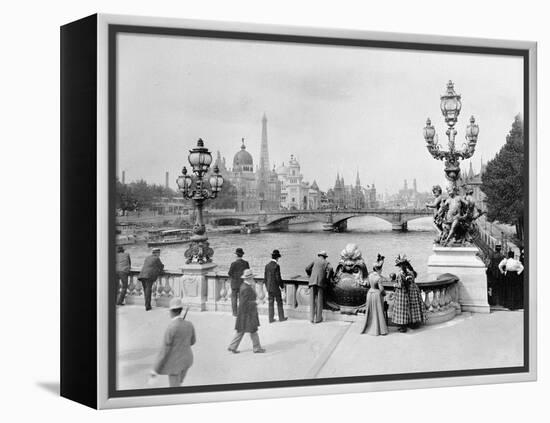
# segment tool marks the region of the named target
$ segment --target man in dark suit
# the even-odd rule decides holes
[[[147,311],[151,310],[151,305],[152,287],[157,278],[163,272],[164,266],[160,259],[160,248],[152,248],[152,254],[145,259],[143,266],[138,278],[142,283],[144,289],[145,305],[146,312]]]
[[[320,251],[314,261],[306,267],[305,271],[309,277],[310,299],[310,321],[313,323],[318,323],[322,321],[322,315],[324,300],[324,289],[332,277],[333,270],[330,264],[326,259],[328,256],[325,251]]]
[[[288,319],[284,315],[282,300],[281,290],[284,289],[284,284],[282,280],[278,260],[281,256],[279,250],[273,250],[271,261],[265,266],[264,279],[268,293],[268,315],[270,323],[274,322],[274,302],[277,302],[278,313],[279,321],[284,321]]]
[[[193,355],[191,347],[196,341],[195,330],[193,324],[185,319],[185,315],[181,316],[183,304],[180,298],[173,298],[170,302],[169,310],[172,320],[165,332],[161,349],[153,369],[151,372],[151,377],[155,377],[159,374],[163,374],[168,375],[169,383],[169,387],[176,387],[180,386],[184,379],[188,370],[193,363]]]
[[[241,277],[245,269],[249,269],[249,263],[243,259],[244,252],[242,248],[237,248],[235,252],[237,258],[230,266],[228,273],[230,277],[231,283],[231,298],[232,310],[233,316],[237,316],[238,307],[238,303],[239,289],[241,285],[242,281]]]
[[[257,308],[254,275],[250,269],[246,269],[242,275],[243,282],[240,287],[239,292],[239,301],[238,312],[235,325],[236,334],[228,347],[228,351],[235,353],[239,352],[237,349],[245,333],[249,333],[253,344],[253,353],[263,353],[266,351],[261,346],[257,331],[260,325]]]

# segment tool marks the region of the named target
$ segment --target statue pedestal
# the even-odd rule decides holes
[[[476,254],[479,250],[475,247],[445,247],[434,245],[433,249],[433,253],[428,260],[428,280],[434,280],[440,275],[446,273],[450,273],[458,276],[459,280],[458,284],[459,290],[458,298],[462,311],[467,311],[485,313],[489,313],[490,309],[487,296],[487,288],[486,269],[485,265],[482,261]]]
[[[189,309],[192,311],[205,311],[208,299],[208,281],[207,274],[213,270],[217,265],[213,263],[207,263],[203,264],[186,264],[182,266],[183,275],[181,279],[181,284],[182,300],[185,305],[189,305]]]

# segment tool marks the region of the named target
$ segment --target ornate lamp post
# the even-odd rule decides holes
[[[475,151],[479,129],[473,116],[470,119],[470,123],[466,129],[466,137],[467,143],[463,144],[462,149],[457,150],[455,143],[455,139],[457,132],[455,128],[462,105],[461,100],[461,96],[454,91],[454,84],[450,80],[447,85],[446,92],[441,97],[441,110],[446,122],[447,126],[446,134],[448,138],[448,151],[442,150],[437,140],[435,129],[432,125],[429,117],[423,132],[427,148],[431,155],[436,159],[445,161],[445,170],[446,177],[455,189],[457,186],[457,181],[460,176],[460,165],[459,160],[463,160],[472,157]]]
[[[182,174],[178,177],[176,182],[180,191],[185,199],[190,199],[194,201],[196,212],[196,218],[190,245],[185,254],[187,264],[193,263],[204,264],[212,261],[213,251],[209,245],[203,218],[203,208],[205,200],[216,198],[222,187],[224,181],[217,166],[214,167],[213,172],[206,184],[205,177],[212,162],[212,156],[208,149],[204,147],[204,143],[202,139],[198,139],[196,147],[189,151],[188,160],[191,166],[194,175],[188,175],[186,167],[183,167]]]

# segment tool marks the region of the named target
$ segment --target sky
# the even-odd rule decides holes
[[[126,182],[143,179],[150,183],[164,184],[166,171],[170,172],[169,186],[175,188],[175,179],[187,161],[188,152],[200,137],[212,152],[220,151],[230,168],[243,138],[256,166],[259,162],[262,115],[267,115],[270,166],[288,163],[291,153],[298,158],[305,181],[316,180],[322,191],[333,187],[337,172],[344,177],[346,185],[354,183],[358,171],[363,186],[374,183],[379,193],[395,193],[408,180],[409,188],[416,177],[419,191],[429,191],[433,184],[446,185],[442,162],[432,158],[426,149],[422,131],[428,116],[437,130],[439,141],[446,147],[445,123],[439,107],[448,80],[453,80],[456,92],[462,95],[462,108],[457,126],[457,146],[462,144],[470,116],[474,115],[480,128],[477,147],[472,162],[475,170],[497,153],[504,143],[515,116],[523,110],[523,66],[521,57],[297,44],[152,35],[118,34],[117,115],[117,173],[125,172]],[[463,169],[470,167],[468,161],[462,164]]]

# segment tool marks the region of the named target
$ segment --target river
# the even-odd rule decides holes
[[[290,225],[289,232],[264,232],[246,235],[213,233],[209,234],[209,242],[214,251],[213,261],[219,266],[214,270],[226,274],[230,264],[235,259],[234,248],[241,247],[245,252],[245,257],[256,274],[263,277],[263,268],[270,259],[272,249],[279,249],[282,255],[279,261],[283,278],[289,278],[299,275],[305,277],[304,268],[309,264],[319,250],[326,250],[329,256],[328,260],[336,267],[340,256],[340,252],[349,242],[358,245],[370,271],[378,253],[386,256],[384,275],[395,271],[394,260],[397,254],[406,254],[419,275],[418,280],[426,280],[428,256],[431,254],[435,232],[431,217],[414,220],[408,223],[409,232],[393,232],[389,223],[371,216],[365,216],[349,219],[347,232],[341,233],[323,232],[318,222]],[[187,244],[162,247],[161,258],[167,269],[179,269],[184,262],[183,252],[187,249]],[[126,251],[130,253],[133,266],[140,266],[150,250],[144,242],[126,246]]]
[[[288,232],[263,232],[249,235],[212,233],[208,235],[210,244],[214,251],[214,261],[218,266],[215,271],[226,274],[230,264],[235,259],[234,250],[240,246],[245,252],[245,257],[255,274],[263,277],[263,268],[270,259],[272,250],[277,248],[283,256],[279,259],[283,279],[305,275],[304,269],[316,255],[319,250],[325,250],[328,254],[328,259],[336,268],[342,249],[350,242],[358,245],[370,271],[378,253],[387,256],[383,273],[387,274],[396,270],[394,260],[397,255],[405,253],[419,275],[418,280],[426,280],[428,257],[432,252],[433,240],[435,236],[432,219],[428,217],[414,220],[408,223],[409,232],[393,232],[389,223],[371,216],[364,216],[348,220],[348,231],[341,233],[321,231],[321,223],[316,222],[291,225]],[[167,269],[179,269],[184,262],[183,254],[187,248],[187,244],[162,247],[161,259]],[[140,266],[150,250],[144,242],[131,245],[124,247],[131,257],[133,266]]]

